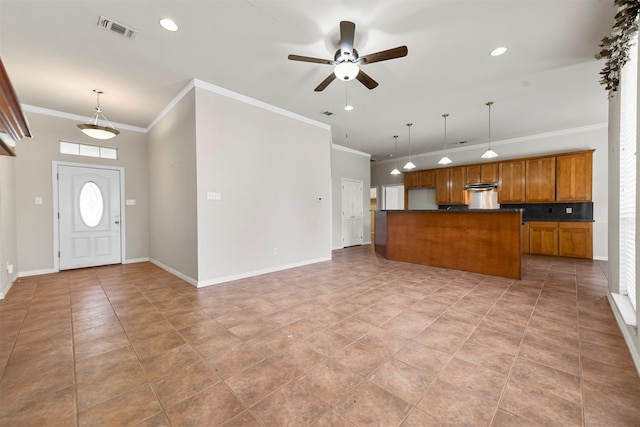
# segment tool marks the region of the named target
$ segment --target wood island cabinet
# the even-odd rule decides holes
[[[525,160],[517,160],[515,161],[508,161],[499,163],[498,197],[498,203],[525,203]]]
[[[554,202],[556,199],[555,193],[556,179],[556,156],[552,157],[546,157],[526,160],[526,171],[525,180],[526,184],[525,197],[525,202]]]
[[[529,222],[529,230],[530,234],[529,241],[529,253],[533,254],[554,256],[558,256],[558,222],[533,222]]]
[[[483,183],[493,183],[498,182],[498,163],[493,163],[491,164],[487,164],[467,166],[466,171],[466,184]]]
[[[584,202],[592,200],[592,151],[576,153],[562,155],[557,155],[556,160],[556,201],[561,202]]]

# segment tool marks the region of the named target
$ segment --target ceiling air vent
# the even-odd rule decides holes
[[[118,23],[111,19],[100,15],[98,22],[98,27],[106,30],[111,31],[131,40],[135,39],[137,34],[137,30]]]
[[[334,114],[333,112],[329,111],[325,111],[321,113],[324,115],[329,116],[330,116]]]

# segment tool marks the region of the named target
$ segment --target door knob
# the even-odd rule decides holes
[[[115,224],[119,224],[121,222],[119,221],[115,221]]]

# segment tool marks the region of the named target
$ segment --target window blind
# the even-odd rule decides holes
[[[637,37],[630,51],[630,60],[625,65],[622,71],[620,98],[621,102],[620,121],[620,219],[620,229],[619,248],[620,252],[620,292],[628,296],[635,310],[637,310],[636,301],[636,186],[637,106],[637,64],[638,60]]]

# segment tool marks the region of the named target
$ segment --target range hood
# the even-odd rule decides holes
[[[466,190],[473,191],[484,191],[497,189],[498,185],[497,183],[475,183],[473,184],[467,184],[465,187]]]

